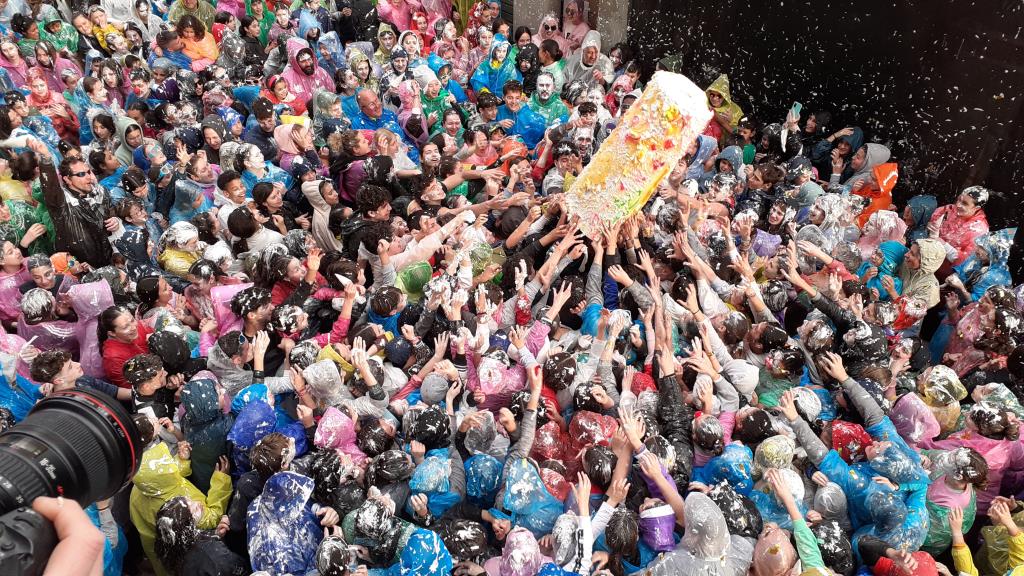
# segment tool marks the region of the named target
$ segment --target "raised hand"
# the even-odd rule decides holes
[[[624,500],[628,494],[630,485],[626,478],[622,478],[613,482],[606,492],[608,505],[616,506]]]
[[[842,358],[838,355],[831,352],[826,352],[822,358],[823,369],[834,379],[839,382],[843,382],[849,378],[848,374],[843,364]]]
[[[800,417],[795,404],[795,395],[792,389],[785,392],[779,400],[778,408],[784,417],[791,422],[794,422]]]

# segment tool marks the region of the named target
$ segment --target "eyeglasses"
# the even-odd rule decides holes
[[[93,174],[93,170],[86,170],[84,171],[76,172],[72,172],[71,175],[73,177],[84,177],[84,176]]]
[[[544,29],[547,31],[556,31],[557,29],[557,25],[544,25]]]
[[[240,346],[244,345],[248,343],[248,338],[243,334],[245,333],[239,333],[238,342]]]

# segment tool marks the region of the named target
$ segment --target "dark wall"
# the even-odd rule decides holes
[[[638,51],[647,70],[653,70],[655,60],[668,53],[682,54],[684,73],[701,86],[707,86],[720,72],[729,74],[733,98],[761,123],[781,122],[793,101],[802,102],[804,113],[825,108],[833,114],[832,131],[854,124],[864,128],[869,140],[888,144],[900,166],[900,182],[895,192],[898,203],[919,192],[934,193],[947,202],[965,185],[984,184],[996,192],[987,211],[994,228],[1017,222],[1017,208],[1024,198],[1018,192],[1024,185],[1024,2],[1017,0],[860,0],[836,3],[804,0],[633,0],[630,13],[629,43]]]

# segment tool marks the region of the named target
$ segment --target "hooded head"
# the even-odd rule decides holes
[[[869,463],[872,469],[898,484],[921,482],[927,484],[928,478],[924,470],[915,462],[898,446],[890,442],[876,443],[871,448]]]
[[[303,370],[303,376],[314,398],[329,405],[339,405],[343,397],[340,389],[341,377],[337,365],[332,360],[321,360]]]
[[[782,435],[776,435],[760,443],[755,452],[753,467],[754,478],[762,476],[768,469],[788,469],[792,464],[796,447],[791,439]]]
[[[399,450],[387,450],[374,458],[367,471],[367,478],[373,485],[383,486],[408,479],[414,471],[415,466],[408,454]]]
[[[466,560],[480,556],[487,551],[487,535],[482,525],[478,522],[458,518],[444,525],[440,530],[440,534],[445,546],[450,552],[455,560]]]
[[[223,415],[220,405],[220,399],[215,381],[211,379],[198,379],[188,382],[183,388],[181,394],[181,401],[185,409],[187,421],[193,425],[211,422]]]
[[[730,546],[730,537],[727,524],[723,513],[709,497],[699,492],[692,492],[685,499],[686,514],[684,535],[680,544],[680,548],[687,550],[699,559],[710,560],[720,559],[725,555]]]
[[[922,234],[926,234],[923,230],[927,225],[937,207],[937,200],[935,196],[927,195],[917,195],[910,199],[904,212],[904,221],[913,233],[918,230],[922,230]]]
[[[713,93],[722,96],[722,103],[716,108],[721,108],[731,106],[732,102],[730,92],[730,82],[728,76],[725,74],[720,74],[705,91],[709,98],[709,102]]]
[[[287,40],[286,45],[288,56],[289,67],[297,71],[301,71],[305,76],[313,76],[316,72],[317,61],[314,52],[307,42],[297,37],[292,37]]]
[[[763,523],[761,515],[755,503],[745,496],[739,494],[728,481],[723,480],[711,487],[708,495],[722,511],[731,534],[742,536],[746,538],[757,538],[762,531]]]
[[[185,483],[177,459],[171,455],[168,446],[164,443],[159,443],[143,453],[142,460],[139,469],[132,481],[140,491],[147,496],[159,498],[163,496],[172,495]]]
[[[464,442],[465,448],[474,454],[488,453],[497,435],[495,420],[492,412],[484,410],[476,412],[479,425],[471,427],[466,433]]]
[[[934,274],[942,265],[946,257],[946,252],[941,242],[930,238],[917,240],[915,243],[919,248],[920,252],[920,262],[919,272],[923,274]]]
[[[447,447],[450,442],[449,438],[451,433],[449,416],[438,406],[432,406],[422,412],[416,420],[410,431],[410,437],[424,444],[427,450]]]
[[[754,548],[752,559],[752,571],[754,576],[782,576],[790,572],[798,559],[797,553],[790,541],[790,532],[781,528],[773,522],[765,526]]]
[[[873,441],[862,426],[841,420],[835,420],[832,425],[832,448],[836,450],[845,461],[851,463],[864,460],[866,448]]]
[[[582,64],[587,67],[593,66],[601,55],[601,50],[602,38],[600,33],[595,30],[590,30],[584,37],[579,49]]]
[[[375,498],[365,500],[362,505],[353,512],[354,518],[354,528],[360,534],[373,539],[379,539],[392,529],[394,522],[393,512],[380,500]]]
[[[834,520],[826,520],[811,527],[816,538],[822,555],[822,559],[828,567],[838,574],[852,574],[855,566],[852,546],[846,534],[840,524]]]
[[[934,414],[916,393],[908,393],[900,397],[895,403],[889,415],[897,431],[911,446],[915,446],[919,442],[932,440],[941,432],[941,427]]]
[[[497,492],[503,464],[494,457],[484,453],[478,453],[467,460],[465,464],[466,472],[466,493],[468,501],[476,505],[486,507],[494,504],[494,499]]]
[[[669,552],[675,548],[674,532],[675,522],[675,516],[671,507],[665,504],[661,504],[647,508],[641,511],[639,517],[639,526],[641,538],[646,545],[656,552]]]
[[[925,370],[918,378],[918,391],[923,397],[927,404],[934,406],[944,406],[959,402],[967,396],[967,392],[955,371],[944,365],[935,365]]]
[[[533,576],[539,571],[544,562],[539,546],[535,537],[528,529],[517,527],[507,534],[505,543],[499,563],[499,571],[502,576]]]

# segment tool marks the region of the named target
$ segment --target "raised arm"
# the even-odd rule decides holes
[[[881,423],[885,415],[882,409],[878,404],[864,389],[859,383],[849,377],[844,367],[841,356],[828,351],[824,356],[822,361],[824,369],[830,376],[841,384],[846,395],[864,419],[866,429]]]
[[[813,464],[818,467],[827,455],[829,450],[821,440],[810,428],[809,424],[799,416],[795,403],[795,396],[792,390],[787,390],[780,399],[778,407],[782,414],[788,421],[796,436],[798,444],[804,448]]]
[[[661,465],[656,455],[648,451],[641,455],[639,458],[640,467],[643,474],[657,485],[663,498],[672,509],[674,513],[677,525],[681,526],[685,525],[685,505],[674,482],[664,477],[661,472]]]

